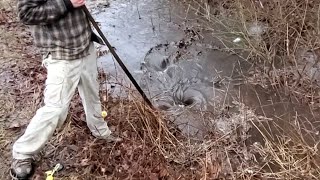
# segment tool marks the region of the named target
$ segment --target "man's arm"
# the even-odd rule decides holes
[[[48,24],[53,22],[59,19],[63,16],[69,11],[75,8],[71,0],[18,0],[18,13],[19,17],[24,24],[32,25],[43,24]]]

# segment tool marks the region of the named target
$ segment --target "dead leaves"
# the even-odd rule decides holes
[[[10,12],[5,10],[6,9],[0,9],[0,25],[3,25],[8,23],[9,20],[9,22],[12,21],[10,17],[9,18],[9,14],[12,14]]]
[[[6,20],[6,17],[5,12],[4,14],[1,10],[0,12],[0,25],[4,24]]]
[[[125,118],[121,118],[127,114],[120,114],[115,110],[109,120],[110,127],[115,127],[114,131],[124,138],[124,141],[118,144],[114,144],[108,143],[103,140],[96,140],[91,134],[85,122],[78,119],[73,119],[67,127],[49,143],[54,146],[48,146],[44,151],[53,153],[46,154],[41,165],[40,169],[45,169],[56,161],[65,165],[66,169],[56,178],[62,178],[69,177],[72,172],[77,172],[78,179],[110,179],[148,179],[152,180],[163,179],[171,179],[168,177],[174,177],[179,176],[158,150],[149,141],[140,136],[138,132],[135,131]],[[79,114],[84,114],[83,110],[79,108],[73,110],[73,114],[80,110]],[[39,170],[36,175],[42,176],[43,172]],[[117,107],[117,105],[110,102],[109,106]],[[133,124],[138,124],[135,120],[131,120]],[[80,100],[77,98],[76,102]]]
[[[3,111],[0,112],[5,117],[7,128],[14,129],[20,128],[26,125],[34,114],[37,107],[42,101],[42,94],[44,82],[46,78],[46,72],[41,66],[40,58],[32,45],[32,38],[29,32],[27,32],[26,27],[22,26],[17,19],[17,16],[13,10],[13,7],[4,9],[2,6],[0,12],[0,59],[1,63],[0,72],[0,103],[4,102]]]

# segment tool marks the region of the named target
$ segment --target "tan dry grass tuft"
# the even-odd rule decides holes
[[[191,1],[184,1],[188,5],[188,10],[192,10],[202,17],[207,21],[205,29],[212,31],[213,36],[219,39],[228,51],[235,52],[241,50],[245,51],[249,55],[248,59],[255,64],[257,69],[253,74],[264,77],[269,76],[262,85],[267,86],[271,85],[276,88],[287,89],[290,94],[315,104],[320,103],[310,100],[314,97],[318,100],[318,94],[315,89],[317,89],[320,69],[318,68],[318,64],[320,56],[320,41],[318,37],[320,33],[320,2],[313,0],[304,1],[296,0],[285,0],[281,1],[273,0],[269,1],[233,0],[215,1],[193,0]],[[242,42],[236,43],[231,41],[238,37],[241,38]],[[297,78],[292,83],[292,77]],[[308,54],[313,58],[307,58]],[[306,97],[305,93],[306,89],[308,93]],[[278,77],[279,73],[283,74]],[[256,79],[252,81],[255,83]]]
[[[318,146],[319,142],[313,144],[304,140],[304,135],[300,135],[294,136],[281,134],[276,136],[276,140],[269,138],[257,124],[255,124],[256,128],[260,131],[264,138],[264,144],[255,143],[253,148],[263,159],[262,163],[262,167],[263,171],[258,172],[263,176],[268,178],[283,179],[320,179],[319,162],[319,157]]]
[[[141,98],[137,98],[134,90],[129,88],[126,90],[129,97],[124,99],[111,97],[106,89],[101,89],[102,100],[107,99],[107,101],[103,101],[103,106],[109,115],[106,120],[114,133],[124,139],[123,143],[111,144],[102,140],[98,140],[91,136],[84,120],[84,115],[79,96],[75,96],[74,100],[71,106],[71,113],[62,131],[56,134],[44,150],[42,155],[43,157],[37,169],[35,178],[43,178],[44,172],[52,168],[55,164],[59,162],[65,165],[67,168],[57,175],[57,179],[123,179],[127,178],[146,179],[166,178],[173,179],[199,179],[222,178],[226,177],[236,179],[246,175],[239,172],[239,167],[246,169],[250,169],[254,157],[249,148],[246,147],[245,142],[248,137],[247,134],[250,128],[249,121],[260,120],[253,112],[241,103],[238,104],[240,113],[223,114],[226,116],[225,121],[229,121],[231,125],[229,131],[224,133],[215,128],[214,122],[208,124],[208,128],[212,130],[212,134],[208,134],[207,138],[200,141],[190,139],[180,132],[176,125],[170,122],[166,116],[162,113],[149,108],[144,104]],[[99,77],[105,82],[106,77]],[[105,76],[102,72],[99,76]],[[107,94],[106,98],[102,97]]]
[[[273,87],[280,94],[285,94],[300,102],[310,104],[311,108],[317,109],[319,102],[319,70],[318,66],[319,58],[320,39],[318,38],[320,33],[320,1],[312,0],[302,1],[304,0],[260,0],[256,1],[246,0],[225,0],[221,1],[215,0],[195,0],[189,1],[183,0],[187,5],[188,10],[192,10],[202,17],[207,23],[206,29],[211,30],[213,35],[221,41],[225,49],[234,52],[241,50],[245,51],[249,55],[248,59],[256,65],[249,79],[249,83],[258,84],[265,88]],[[255,174],[264,178],[279,179],[319,179],[320,175],[319,171],[318,138],[313,134],[306,133],[315,129],[315,122],[307,122],[311,127],[302,130],[298,121],[289,125],[290,122],[285,122],[292,132],[286,135],[282,128],[274,131],[279,132],[283,132],[271,138],[273,132],[266,132],[271,126],[262,124],[252,121],[252,123],[262,136],[264,140],[263,144],[256,143],[254,148],[257,154],[261,156],[263,160],[261,165],[240,171],[241,179],[250,179],[254,178],[249,174]],[[238,37],[242,39],[238,44],[231,41]],[[272,126],[275,127],[281,127],[276,120]],[[305,57],[306,53],[311,54],[312,58]],[[306,140],[305,136],[310,136],[312,140]]]
[[[287,0],[279,1],[275,0],[267,1],[235,0],[213,1],[192,0],[191,3],[187,1],[189,9],[193,9],[197,14],[202,16],[210,22],[207,28],[220,33],[214,35],[237,35],[245,40],[244,49],[250,51],[252,56],[261,58],[270,62],[283,60],[295,62],[295,53],[301,48],[307,48],[311,50],[319,49],[320,45],[319,38],[315,38],[320,34],[320,13],[319,9],[320,5],[320,1],[311,0],[307,1],[293,0],[295,1]]]

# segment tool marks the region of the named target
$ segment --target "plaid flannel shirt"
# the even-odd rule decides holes
[[[93,33],[88,20],[84,12],[81,8],[74,8],[70,0],[18,0],[18,14],[21,21],[25,24],[30,25],[35,44],[40,50],[40,51],[44,56],[50,53],[54,59],[72,60],[81,58],[87,56],[89,52],[89,45],[92,40],[101,43],[101,40]]]

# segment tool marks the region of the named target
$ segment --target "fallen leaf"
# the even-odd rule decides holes
[[[15,129],[23,127],[25,124],[18,121],[15,121],[11,123],[9,127],[9,129]]]
[[[85,159],[81,160],[81,161],[80,165],[83,166],[88,166],[89,164],[89,159]]]
[[[150,179],[151,180],[158,180],[159,179],[157,174],[153,173],[151,173],[149,177]]]
[[[101,167],[101,172],[104,173],[106,172],[106,168]]]
[[[169,173],[167,169],[163,167],[162,167],[160,171],[159,175],[161,178],[169,176]]]
[[[129,168],[130,167],[126,164],[124,164],[123,166],[122,164],[122,168],[127,171]]]
[[[75,145],[68,145],[68,148],[72,150],[73,151],[77,152],[79,149],[79,147]]]

